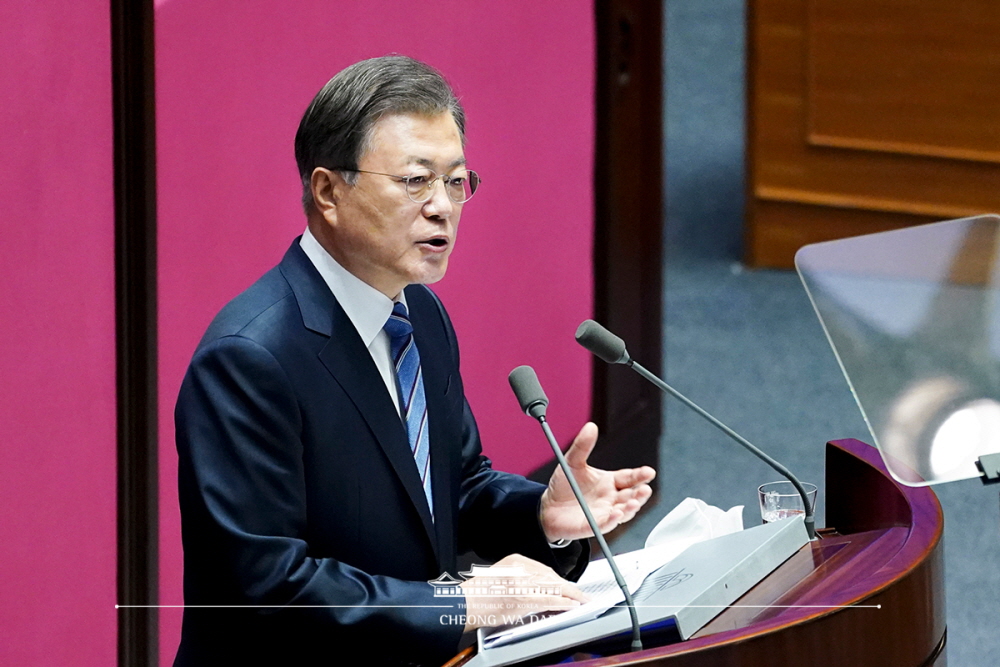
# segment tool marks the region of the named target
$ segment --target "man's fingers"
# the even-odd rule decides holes
[[[647,486],[641,486],[634,489],[627,489],[619,492],[618,497],[606,516],[605,520],[599,523],[602,533],[608,532],[618,526],[632,520],[651,495],[651,489]]]
[[[556,579],[561,579],[556,572],[546,565],[540,562],[517,553],[506,556],[495,564],[494,567],[502,567],[519,566],[525,570],[528,574],[540,575]]]
[[[495,610],[501,610],[509,613],[513,612],[513,616],[522,616],[531,613],[537,613],[551,611],[562,611],[579,606],[584,602],[565,595],[539,595],[537,596],[529,596],[495,597],[487,603]]]
[[[643,466],[639,468],[623,469],[614,472],[615,483],[617,488],[624,489],[642,484],[647,484],[655,478],[656,474],[655,470],[648,466]]]
[[[494,566],[503,568],[520,567],[535,585],[542,585],[547,593],[536,595],[517,593],[513,590],[487,595],[466,595],[466,631],[485,625],[495,625],[507,622],[506,617],[515,618],[530,614],[564,611],[589,601],[588,597],[574,584],[561,578],[548,566],[519,554],[512,554],[498,561]],[[475,577],[462,583],[463,588],[476,589]]]
[[[618,499],[614,506],[624,512],[625,516],[621,523],[631,520],[651,496],[652,492],[651,488],[647,485],[642,485],[619,492]]]
[[[586,602],[589,598],[572,583],[563,579],[551,568],[544,564],[519,554],[512,554],[497,562],[495,566],[508,567],[512,565],[519,565],[527,573],[533,575],[538,579],[543,579],[558,585],[560,593],[563,596],[579,602]]]
[[[566,580],[561,586],[560,592],[564,598],[568,598],[580,604],[585,603],[589,601],[589,597],[585,594],[576,586]]]
[[[624,522],[626,513],[622,506],[615,505],[609,508],[608,512],[601,517],[595,517],[599,528],[602,534],[608,533],[620,524]]]
[[[652,495],[652,490],[650,486],[646,484],[640,484],[636,486],[623,489],[617,492],[615,500],[615,504],[619,504],[624,503],[630,500],[634,500],[639,501],[640,505],[645,503]]]
[[[538,607],[537,611],[564,611],[581,605],[584,601],[579,600],[565,596],[546,596],[532,599],[538,601]],[[524,604],[522,601],[520,604]]]
[[[634,515],[641,507],[643,503],[635,498],[631,498],[615,504],[615,508],[620,510],[625,514],[631,513]]]
[[[596,443],[598,435],[598,427],[592,422],[586,422],[567,451],[566,456],[567,463],[573,468],[577,468],[585,466],[588,458]]]
[[[623,516],[619,523],[625,523],[633,519],[642,505],[638,500],[633,499],[628,501],[618,508],[623,512]]]

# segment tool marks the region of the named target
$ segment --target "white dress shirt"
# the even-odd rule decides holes
[[[383,328],[391,313],[395,302],[345,269],[324,249],[307,228],[301,237],[300,246],[320,274],[351,321],[366,346],[382,377],[388,392],[398,412],[400,408],[394,364],[391,358],[390,338]],[[405,306],[405,296],[401,291],[397,300]]]

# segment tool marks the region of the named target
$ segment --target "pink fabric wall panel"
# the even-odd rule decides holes
[[[0,142],[4,163],[0,173],[3,239],[0,266],[0,317],[5,338],[0,348],[0,645],[0,665],[107,666],[116,660],[116,474],[113,171],[109,7],[106,1],[73,2],[0,4]]]
[[[505,377],[515,365],[533,364],[552,402],[551,421],[557,436],[567,443],[589,414],[590,358],[572,339],[575,326],[592,312],[592,199],[594,46],[592,4],[578,0],[544,3],[526,0],[486,3],[450,0],[417,6],[385,0],[361,2],[205,2],[166,0],[156,3],[159,214],[161,450],[161,591],[163,604],[181,603],[181,556],[172,411],[184,370],[203,331],[219,308],[277,262],[305,225],[292,146],[297,123],[311,98],[334,73],[360,59],[396,52],[414,56],[442,70],[461,96],[469,117],[467,157],[484,178],[482,190],[464,209],[458,242],[446,279],[434,286],[450,311],[462,345],[463,371],[468,397],[481,427],[485,449],[498,468],[525,473],[551,457],[537,424],[520,414]],[[180,610],[162,610],[161,650],[165,663],[173,657],[179,636]]]

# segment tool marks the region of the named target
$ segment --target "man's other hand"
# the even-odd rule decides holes
[[[632,519],[653,493],[648,483],[655,477],[656,471],[649,466],[613,471],[605,471],[589,466],[587,460],[597,441],[598,431],[596,424],[588,422],[582,428],[565,455],[567,461],[601,532],[605,533]],[[541,525],[548,540],[554,542],[563,539],[579,539],[594,535],[561,467],[557,467],[549,481],[548,486],[541,499],[540,514]]]
[[[460,585],[466,591],[465,632],[481,627],[489,627],[514,623],[519,618],[527,615],[563,611],[586,602],[588,598],[573,584],[561,578],[550,568],[543,564],[518,554],[511,554],[476,576],[466,580]],[[511,576],[511,568],[523,570],[523,575]],[[489,589],[489,594],[476,594],[477,590]],[[505,582],[512,581],[514,583],[497,583],[498,578]]]

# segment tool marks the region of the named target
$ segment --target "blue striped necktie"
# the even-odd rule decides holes
[[[408,317],[406,307],[401,303],[395,303],[393,311],[384,327],[390,338],[390,349],[395,368],[397,381],[400,392],[402,412],[410,446],[420,477],[422,486],[433,518],[433,507],[430,471],[428,421],[427,409],[419,355],[412,333],[413,329]]]

